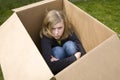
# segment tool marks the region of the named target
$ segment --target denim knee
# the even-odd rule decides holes
[[[63,46],[63,48],[65,51],[68,57],[69,56],[70,56],[76,53],[77,51],[77,47],[75,42],[71,41],[67,41]]]
[[[56,46],[58,47],[54,47],[52,50],[53,52],[53,56],[58,59],[62,59],[66,57],[66,55],[62,47]]]

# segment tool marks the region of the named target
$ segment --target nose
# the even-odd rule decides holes
[[[58,35],[59,32],[57,28],[55,31],[55,35]]]

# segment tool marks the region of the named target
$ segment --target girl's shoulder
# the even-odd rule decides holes
[[[52,41],[53,39],[54,38],[50,38],[44,35],[43,35],[41,39],[41,40],[48,41]]]
[[[73,33],[68,37],[76,37],[76,36],[75,32],[71,32]]]
[[[50,38],[44,35],[41,37],[41,40],[50,40]]]
[[[69,37],[69,39],[73,40],[78,39],[78,38],[75,32],[73,32]]]

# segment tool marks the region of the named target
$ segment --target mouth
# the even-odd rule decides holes
[[[56,39],[60,39],[60,36],[55,36],[54,38]]]

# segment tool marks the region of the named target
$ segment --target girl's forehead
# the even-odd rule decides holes
[[[60,27],[64,26],[64,23],[62,19],[61,21],[54,25],[53,26],[52,28]]]

